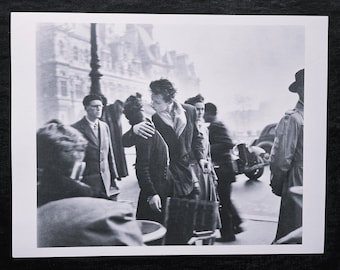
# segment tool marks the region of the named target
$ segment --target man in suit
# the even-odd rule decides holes
[[[113,152],[109,128],[107,124],[99,119],[102,116],[103,102],[100,96],[91,94],[83,98],[83,103],[86,113],[86,115],[79,121],[73,124],[72,126],[81,132],[88,141],[88,144],[85,155],[86,169],[85,167],[83,182],[98,190],[106,193],[111,199],[115,199],[120,192],[115,180],[118,176]]]

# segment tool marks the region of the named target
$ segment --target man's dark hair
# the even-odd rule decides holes
[[[217,109],[216,105],[215,105],[212,103],[206,103],[205,106],[205,113],[208,113],[215,116],[217,115]]]
[[[158,94],[162,95],[165,102],[171,102],[174,98],[177,91],[169,80],[165,79],[159,79],[161,80],[152,81],[150,84],[150,88],[153,94]]]
[[[83,100],[83,104],[85,108],[87,106],[89,105],[91,101],[96,100],[98,100],[102,102],[103,104],[103,100],[101,96],[95,94],[91,94],[86,96],[85,96]]]
[[[194,106],[197,103],[204,103],[204,97],[200,94],[197,95],[193,97],[188,98],[185,102],[185,104],[189,104]]]

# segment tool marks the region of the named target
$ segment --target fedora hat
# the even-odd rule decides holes
[[[289,90],[292,92],[296,92],[298,87],[300,87],[298,86],[304,87],[304,69],[302,69],[297,72],[296,71],[295,77],[295,81],[289,86]]]

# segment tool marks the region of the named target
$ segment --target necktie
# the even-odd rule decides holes
[[[98,123],[96,123],[98,122],[94,123],[93,128],[94,133],[97,138],[98,138]]]

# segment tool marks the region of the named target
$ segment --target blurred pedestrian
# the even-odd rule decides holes
[[[87,140],[75,129],[69,126],[63,125],[60,121],[52,120],[37,131],[37,164],[40,172],[38,180],[37,193],[37,203],[39,207],[49,202],[66,198],[75,197],[93,197],[108,198],[105,193],[102,193],[93,189],[89,186],[81,182],[82,174],[85,165],[83,161],[87,144]]]
[[[165,79],[150,82],[152,105],[156,112],[152,117],[152,121],[154,125],[145,121],[135,125],[130,131],[123,136],[123,142],[125,146],[131,146],[131,137],[137,135],[145,138],[152,137],[156,129],[161,134],[168,146],[170,159],[170,169],[172,176],[173,184],[171,193],[173,196],[192,199],[199,197],[199,182],[190,164],[193,159],[197,160],[202,168],[206,168],[208,163],[204,156],[203,137],[199,132],[196,125],[197,115],[194,107],[186,104],[181,104],[174,98],[177,91],[169,80]]]
[[[271,183],[273,193],[281,197],[280,211],[278,225],[275,241],[279,239],[298,228],[302,226],[302,209],[299,205],[295,203],[289,190],[292,186],[303,186],[303,138],[304,116],[304,68],[295,74],[295,81],[289,87],[289,91],[298,94],[299,99],[294,109],[286,112],[284,117],[280,121],[276,128],[276,134],[270,157]]]
[[[164,219],[164,213],[166,198],[169,193],[168,189],[169,189],[167,180],[168,174],[168,167],[169,161],[168,148],[164,140],[158,131],[156,130],[152,137],[147,139],[137,136],[134,137],[134,143],[136,151],[136,161],[135,166],[137,179],[141,190],[139,196],[136,217],[139,219],[151,220],[163,223]],[[124,113],[130,124],[132,126],[145,121],[152,122],[145,115],[140,95],[130,95],[124,103]]]
[[[112,146],[110,133],[108,125],[99,119],[102,115],[103,103],[102,98],[97,95],[91,94],[84,97],[83,103],[86,114],[81,120],[73,124],[72,126],[81,132],[88,142],[88,144],[85,155],[86,169],[85,169],[83,182],[100,191],[104,192],[113,199],[117,199],[117,195],[119,194],[119,189],[116,183],[116,179],[119,179],[116,167]]]
[[[206,103],[205,108],[204,119],[209,124],[208,128],[209,132],[209,138],[211,150],[211,155],[217,176],[218,180],[217,190],[220,201],[220,212],[222,227],[220,230],[221,234],[221,238],[216,240],[223,242],[235,241],[235,234],[242,232],[243,230],[240,225],[242,221],[236,209],[231,200],[231,185],[235,180],[235,175],[231,161],[230,151],[234,145],[229,135],[226,127],[222,122],[217,120],[217,107],[212,103]]]

